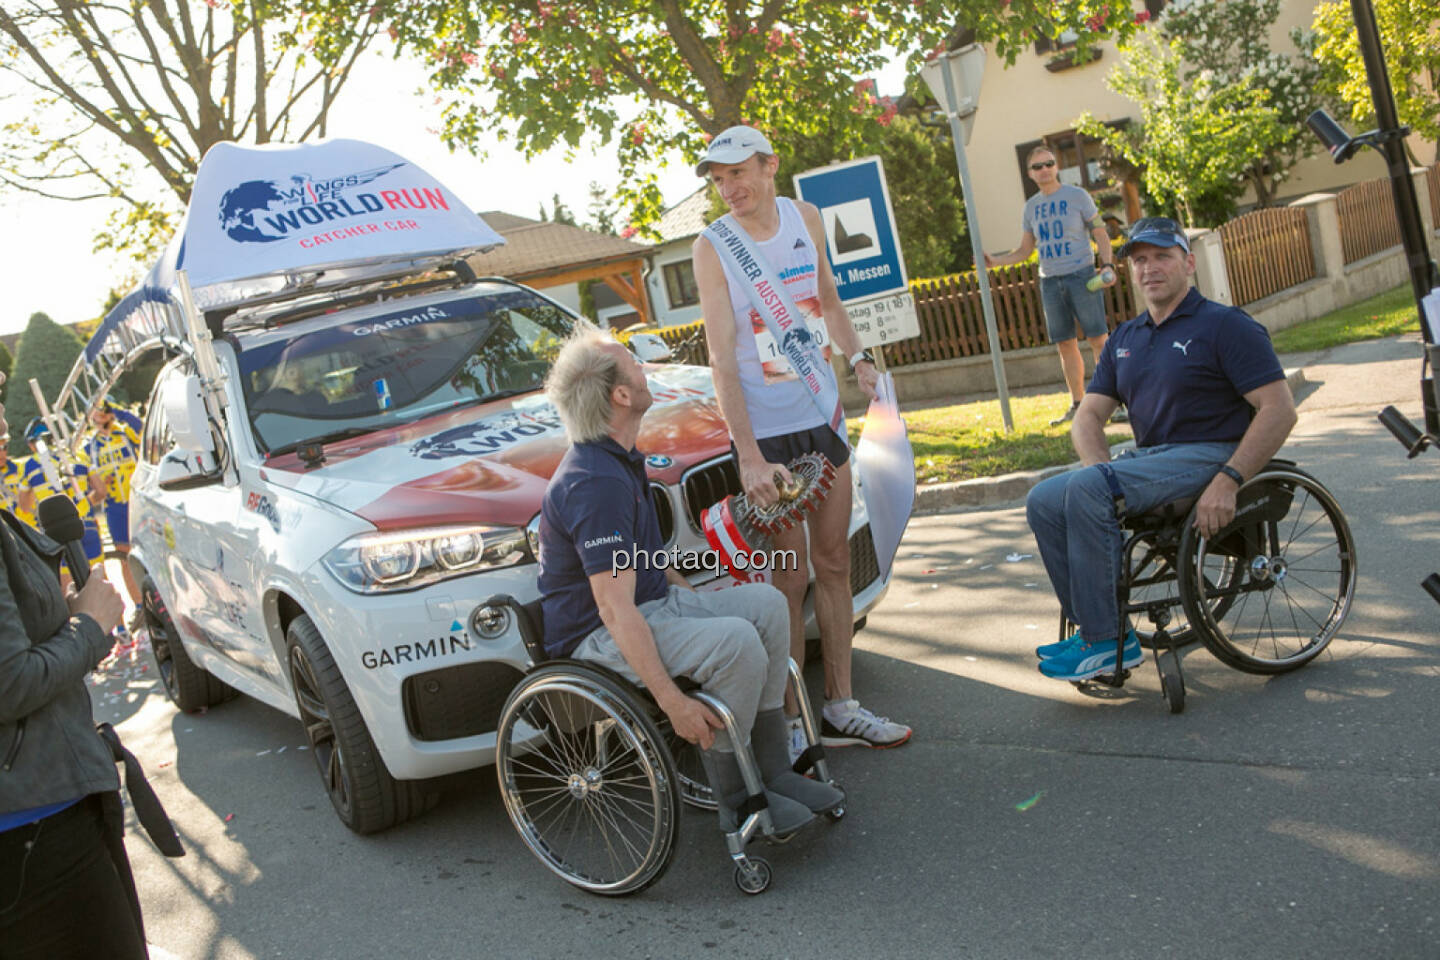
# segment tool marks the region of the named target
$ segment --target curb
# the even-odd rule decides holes
[[[1023,499],[1032,487],[1046,479],[1077,468],[1079,461],[1035,470],[962,481],[924,485],[917,487],[913,512],[917,514],[939,512],[959,508],[990,507],[1014,503]],[[1308,382],[1303,367],[1296,367],[1285,371],[1287,384],[1293,394]],[[1133,440],[1113,446],[1111,450],[1123,450],[1133,446]]]

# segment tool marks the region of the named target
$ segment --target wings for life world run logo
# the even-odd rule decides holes
[[[407,164],[403,162],[319,180],[306,173],[292,174],[287,181],[253,180],[240,183],[222,195],[218,217],[227,236],[238,242],[263,243],[285,240],[297,232],[329,224],[344,225],[344,221],[379,213],[434,209],[450,210],[448,203],[441,189],[428,187],[385,190],[356,191]],[[364,232],[379,232],[380,226],[374,223],[356,226]]]

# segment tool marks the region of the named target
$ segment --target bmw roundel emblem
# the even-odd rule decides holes
[[[664,455],[657,454],[647,455],[645,462],[649,466],[658,469],[662,469],[670,466],[673,462],[672,458]]]

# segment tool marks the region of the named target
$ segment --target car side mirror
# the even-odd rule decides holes
[[[213,454],[215,450],[215,442],[211,432],[209,419],[204,402],[199,378],[193,374],[167,383],[162,402],[166,422],[179,448],[192,453]]]
[[[184,490],[213,483],[221,477],[219,471],[213,467],[213,457],[176,448],[165,454],[159,463],[156,481],[159,488],[166,490]]]
[[[629,347],[640,361],[648,363],[663,362],[671,360],[673,356],[671,348],[659,335],[652,333],[638,333],[631,336],[628,341]]]

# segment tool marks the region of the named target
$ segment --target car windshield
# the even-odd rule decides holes
[[[401,309],[307,332],[286,340],[262,344],[242,351],[239,360],[250,417],[259,445],[268,452],[284,452],[311,440],[351,436],[408,422],[459,405],[541,390],[550,364],[571,327],[571,318],[561,309],[526,290],[509,290]]]

